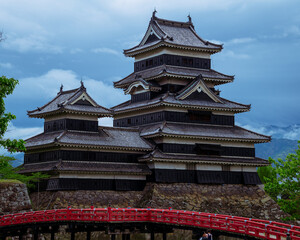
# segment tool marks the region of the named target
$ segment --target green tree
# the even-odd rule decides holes
[[[8,78],[4,76],[1,77],[0,78],[0,146],[6,149],[10,152],[23,151],[25,151],[24,141],[20,139],[21,140],[12,139],[14,140],[8,139],[4,139],[4,135],[7,130],[9,122],[17,117],[9,112],[5,113],[5,104],[4,100],[7,96],[11,94],[18,83],[18,80],[16,80],[12,78]]]
[[[266,179],[272,179],[276,178],[276,176],[275,169],[271,166],[273,165],[268,165],[270,166],[259,167],[257,170],[259,177],[264,185],[265,183],[266,185]]]
[[[288,155],[285,160],[279,159],[275,160],[269,157],[269,160],[273,167],[272,173],[268,176],[264,176],[265,186],[265,190],[278,204],[282,210],[290,214],[293,218],[300,219],[300,171],[300,142],[299,140],[298,148],[295,152]]]

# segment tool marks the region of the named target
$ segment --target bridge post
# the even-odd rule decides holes
[[[55,240],[55,232],[53,230],[51,233],[51,240]]]
[[[163,240],[167,240],[167,233],[163,233]]]
[[[38,240],[39,236],[38,226],[37,228],[36,226],[33,230],[33,238],[34,240]]]
[[[88,231],[87,232],[86,240],[90,240],[91,238],[91,233],[92,232]]]
[[[130,234],[122,234],[122,240],[130,240]]]
[[[71,233],[71,240],[75,240],[75,232],[73,230]]]
[[[155,240],[155,236],[154,232],[151,232],[151,240]]]
[[[18,238],[19,236],[19,240],[22,240],[23,238],[23,234],[24,233],[20,232]]]

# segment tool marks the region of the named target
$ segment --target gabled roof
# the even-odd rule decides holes
[[[130,100],[118,105],[111,108],[114,112],[116,114],[123,112],[128,112],[135,111],[143,109],[154,108],[160,106],[166,106],[182,108],[191,109],[214,111],[227,111],[237,113],[242,112],[246,112],[250,110],[251,105],[247,105],[238,103],[219,97],[222,102],[209,101],[206,99],[185,99],[181,100],[177,99],[175,94],[169,93],[165,93],[150,100],[141,101],[132,103]]]
[[[49,102],[43,106],[31,111],[27,111],[29,116],[29,117],[44,118],[45,116],[64,112],[71,113],[87,114],[91,115],[95,115],[99,117],[108,117],[112,115],[110,110],[99,105],[90,97],[86,91],[86,89],[82,83],[81,87],[71,90],[67,91],[63,91],[62,86],[56,97]]]
[[[150,153],[149,153],[140,157],[139,160],[141,162],[150,162],[148,161],[155,162],[186,162],[192,163],[215,164],[219,164],[223,165],[225,164],[230,165],[234,165],[257,166],[264,166],[269,165],[268,161],[257,157],[253,158],[230,157],[212,156],[206,156],[187,154],[164,153],[159,149],[157,148]]]
[[[141,78],[147,81],[160,78],[165,76],[179,78],[193,79],[201,74],[204,81],[212,82],[216,85],[232,82],[235,76],[226,75],[218,72],[212,69],[200,69],[183,67],[177,66],[165,65],[161,65],[150,69],[143,70],[138,72],[134,72],[126,77],[114,83],[114,87],[119,88],[126,88],[135,81],[137,77]]]
[[[47,133],[43,133],[33,137],[26,140],[26,144],[25,145],[27,149],[39,148],[43,147],[58,146],[75,147],[77,148],[86,147],[98,149],[105,149],[126,150],[149,151],[153,149],[152,145],[145,140],[140,137],[138,129],[129,128],[103,127],[99,127],[99,132],[87,132],[71,130],[51,132]]]
[[[150,138],[164,136],[183,138],[203,139],[212,140],[234,141],[245,142],[251,142],[256,143],[269,142],[271,139],[271,137],[256,133],[245,129],[238,126],[215,126],[196,124],[177,123],[163,122],[150,125],[140,126],[141,136],[145,138]]]
[[[198,92],[202,92],[204,93],[211,99],[215,102],[219,103],[223,103],[223,102],[220,97],[217,96],[212,90],[207,87],[203,80],[202,75],[200,75],[196,77],[194,81],[193,81],[184,88],[177,93],[176,99],[183,100],[185,99],[193,93],[197,91]]]
[[[157,84],[148,82],[141,78],[137,76],[135,81],[131,83],[128,87],[124,92],[126,93],[124,94],[131,94],[134,89],[140,87],[141,87],[145,90],[157,91],[161,90],[161,87]]]
[[[200,37],[196,33],[190,17],[188,22],[180,22],[157,18],[154,12],[149,24],[146,32],[141,42],[137,46],[123,51],[126,56],[134,56],[140,53],[152,50],[153,49],[164,46],[175,48],[188,49],[196,51],[205,51],[210,53],[214,53],[218,52],[222,50],[222,45],[212,43],[204,40]]]

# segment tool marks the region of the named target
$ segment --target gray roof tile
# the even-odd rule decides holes
[[[86,92],[86,90],[84,87],[80,87],[80,88],[67,91],[60,91],[55,98],[43,106],[34,110],[30,111],[28,111],[28,115],[31,117],[43,117],[43,116],[61,111],[62,112],[68,110],[77,112],[94,114],[100,116],[111,116],[111,114],[110,110],[99,105],[92,99],[91,99],[94,103],[96,106],[72,104],[71,103],[78,98],[81,94],[85,93],[88,97],[89,96]]]
[[[41,134],[26,140],[26,148],[37,147],[42,145],[53,144],[55,143],[61,145],[88,145],[92,147],[113,148],[140,149],[138,150],[148,151],[152,149],[152,146],[145,140],[140,137],[137,129],[119,128],[104,127],[100,127],[99,132],[95,133],[91,132],[73,131],[70,130],[66,131],[60,131],[48,133],[43,133]]]
[[[159,136],[163,134],[166,135],[189,137],[200,138],[206,139],[206,138],[230,140],[246,141],[259,142],[266,142],[270,141],[270,137],[247,130],[238,126],[216,126],[196,124],[178,123],[162,122],[164,123],[158,123],[150,125],[142,126],[140,128],[142,137]]]
[[[125,88],[129,86],[132,82],[136,81],[136,75],[146,80],[150,80],[158,77],[159,76],[171,75],[175,75],[179,77],[188,77],[193,79],[201,74],[205,81],[218,81],[222,83],[232,82],[235,77],[223,74],[211,69],[201,69],[191,68],[176,66],[165,65],[161,65],[156,67],[148,69],[133,73],[122,79],[116,82],[114,82],[114,86],[118,88]]]
[[[139,174],[144,175],[151,174],[150,170],[146,164],[138,163],[122,163],[104,162],[106,163],[99,162],[95,162],[87,161],[89,162],[77,161],[57,161],[53,162],[42,163],[28,164],[24,164],[19,172],[21,173],[34,172],[43,171],[41,172],[57,171],[61,172],[62,171],[67,171],[90,172],[100,172],[124,174]]]
[[[130,49],[124,50],[124,54],[130,56],[134,56],[136,52],[143,51],[147,51],[148,48],[152,46],[164,44],[173,47],[184,47],[197,48],[207,50],[214,52],[218,52],[222,49],[222,45],[216,44],[206,41],[199,37],[195,31],[193,24],[190,22],[180,22],[167,20],[158,18],[153,16],[150,21],[147,32],[151,27],[159,37],[159,39],[155,41],[149,43],[143,44],[145,39],[146,33],[139,45],[136,46]]]
[[[190,99],[178,100],[174,94],[166,93],[152,99],[144,101],[131,103],[130,100],[121,104],[111,108],[116,113],[123,111],[128,111],[143,108],[148,108],[156,106],[159,104],[173,105],[180,106],[187,108],[210,109],[231,110],[235,112],[242,112],[250,110],[250,105],[246,105],[230,101],[221,97],[222,103],[211,101],[204,99]]]
[[[143,162],[143,161],[152,159],[160,161],[168,161],[172,162],[173,160],[174,162],[185,161],[183,162],[190,161],[199,162],[211,164],[220,164],[224,163],[233,164],[235,163],[249,165],[269,165],[268,161],[260,158],[254,157],[256,158],[250,158],[228,157],[204,156],[188,154],[184,154],[164,153],[159,149],[155,149],[154,151],[139,158],[139,160]]]

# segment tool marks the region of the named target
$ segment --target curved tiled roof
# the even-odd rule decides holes
[[[145,140],[140,137],[138,129],[120,128],[104,127],[100,127],[99,132],[87,132],[70,130],[66,131],[59,131],[47,133],[43,133],[31,138],[26,140],[26,148],[40,148],[41,146],[54,145],[52,144],[73,146],[79,147],[82,146],[89,146],[90,148],[121,149],[127,150],[134,149],[142,151],[148,151],[152,149],[152,146]]]
[[[193,24],[189,21],[190,22],[180,22],[157,18],[154,14],[151,19],[147,30],[145,35],[140,43],[137,46],[123,51],[126,56],[134,56],[139,53],[148,51],[161,46],[165,46],[179,48],[198,50],[203,51],[207,51],[213,53],[218,52],[222,50],[222,45],[212,43],[208,41],[203,40],[195,31]],[[149,33],[150,29],[153,31],[156,36],[156,40],[146,43],[147,33]]]
[[[142,162],[151,160],[155,161],[164,162],[184,162],[189,161],[190,163],[195,162],[195,163],[216,164],[228,164],[232,165],[236,164],[241,165],[247,165],[262,166],[269,165],[268,161],[257,157],[251,158],[230,157],[212,156],[204,156],[192,154],[181,154],[169,153],[165,153],[158,149],[154,149],[151,153],[141,156],[138,160]]]
[[[72,112],[86,114],[90,114],[100,116],[111,116],[111,112],[110,110],[99,105],[88,95],[84,86],[83,85],[79,88],[67,91],[62,91],[58,92],[57,96],[49,102],[43,106],[31,111],[28,111],[28,115],[31,117],[43,118],[44,116],[61,112]],[[71,104],[83,94],[87,95],[89,99],[94,105],[85,105]]]
[[[63,172],[93,172],[111,174],[115,173],[122,174],[146,175],[151,174],[151,171],[146,164],[136,163],[125,163],[103,162],[95,162],[89,161],[85,162],[81,161],[68,161],[62,160],[64,161],[57,161],[41,163],[27,164],[23,165],[19,173],[42,172],[56,171]]]
[[[140,129],[141,133],[139,134],[143,137],[147,138],[157,136],[166,136],[186,138],[209,139],[216,139],[227,141],[254,142],[258,143],[263,142],[268,142],[272,139],[270,137],[247,130],[238,126],[215,126],[196,124],[174,123],[166,122],[143,126],[141,126]]]
[[[135,111],[141,109],[154,107],[163,105],[166,106],[174,106],[184,108],[194,109],[213,110],[222,110],[236,112],[242,112],[249,111],[251,105],[246,105],[227,100],[221,97],[222,103],[219,102],[209,101],[205,99],[185,99],[181,100],[177,99],[175,94],[166,93],[152,99],[144,101],[131,103],[130,100],[121,104],[111,108],[115,113],[124,112]]]
[[[218,84],[232,82],[235,76],[226,75],[218,72],[212,69],[204,69],[190,68],[178,66],[164,65],[159,66],[155,67],[137,72],[135,72],[120,80],[114,83],[115,88],[125,88],[129,86],[132,82],[136,81],[137,76],[146,80],[150,80],[165,76],[171,76],[179,78],[188,78],[193,79],[201,74],[205,81],[212,81]]]

